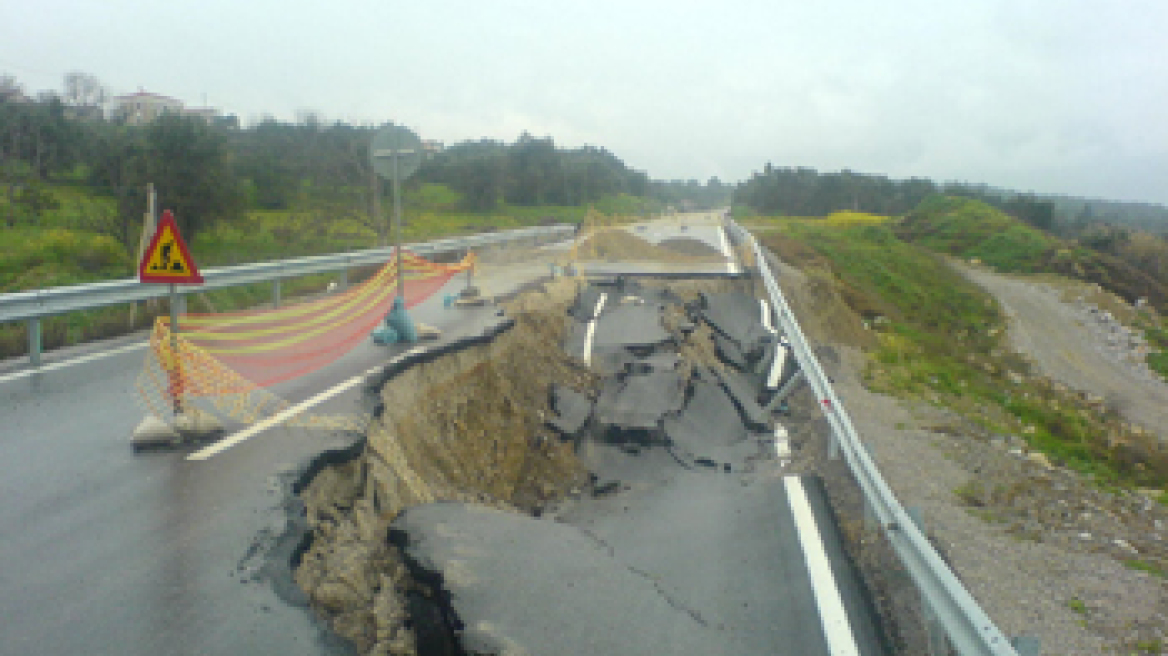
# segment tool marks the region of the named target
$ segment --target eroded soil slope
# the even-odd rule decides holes
[[[365,654],[413,654],[425,635],[405,626],[411,600],[404,568],[385,540],[388,524],[406,506],[438,500],[472,501],[491,506],[531,511],[587,480],[569,445],[552,438],[545,426],[548,388],[552,382],[566,383],[587,391],[593,387],[592,375],[569,360],[561,351],[566,303],[574,296],[575,283],[562,281],[520,297],[505,308],[516,325],[492,341],[456,352],[398,374],[380,390],[384,409],[374,421],[363,456],[344,465],[323,470],[304,492],[314,533],[295,575],[298,583],[335,630]]]

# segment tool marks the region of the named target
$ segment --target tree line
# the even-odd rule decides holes
[[[763,170],[737,186],[734,192],[734,203],[743,205],[762,215],[825,216],[836,211],[848,210],[891,216],[902,215],[912,210],[924,199],[935,194],[966,197],[980,200],[1039,228],[1050,231],[1055,225],[1055,206],[1053,202],[1035,195],[1000,191],[984,185],[953,182],[939,184],[929,179],[916,177],[898,180],[881,175],[862,174],[847,170],[824,173],[805,167],[775,167],[768,163]]]
[[[594,203],[605,197],[620,194],[643,197],[649,194],[650,180],[646,173],[629,168],[620,158],[603,148],[589,146],[573,149],[558,149],[551,137],[537,137],[525,132],[512,144],[489,140],[463,142],[441,152],[423,164],[418,175],[420,180],[445,184],[461,194],[466,209],[477,211],[492,211],[502,204],[525,206],[553,205],[576,206]]]
[[[132,251],[145,207],[145,185],[153,183],[162,207],[173,209],[188,240],[218,222],[240,220],[249,209],[306,211],[322,221],[349,219],[379,230],[377,201],[389,197],[388,185],[375,177],[368,159],[368,143],[382,126],[329,122],[316,113],[302,112],[293,123],[268,117],[244,128],[233,115],[212,120],[171,112],[141,126],[107,118],[102,110],[110,95],[95,77],[82,73],[67,74],[62,92],[48,91],[29,98],[14,77],[0,75],[0,188],[6,200],[0,227],[34,222],[56,202],[49,185],[75,185],[117,201],[87,212],[80,227],[114,236]],[[619,194],[667,203],[689,198],[692,204],[705,204],[709,187],[690,182],[655,182],[603,147],[560,148],[551,137],[537,137],[525,132],[512,143],[494,140],[465,141],[433,154],[409,181],[407,191],[428,183],[444,184],[458,194],[458,210],[483,213],[502,211],[508,206],[582,206]],[[727,198],[729,187],[716,182],[719,196]]]

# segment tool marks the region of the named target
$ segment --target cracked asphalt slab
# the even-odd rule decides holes
[[[661,311],[654,326],[644,326],[647,336],[616,326],[619,313],[591,312],[603,285],[583,289],[571,315],[574,322],[612,322],[592,335],[619,336],[603,343],[624,367],[603,384],[588,419],[581,420],[587,397],[556,392],[558,398],[572,397],[559,423],[578,430],[578,455],[591,473],[592,488],[547,508],[537,518],[461,503],[433,503],[408,508],[390,525],[391,542],[399,548],[414,580],[427,589],[425,617],[442,619],[446,653],[596,654],[601,653],[749,654],[762,653],[813,655],[838,653],[842,642],[857,654],[889,653],[868,596],[844,550],[822,483],[814,476],[786,477],[774,453],[773,434],[750,430],[761,422],[757,400],[763,393],[753,378],[696,367],[681,377],[662,356],[686,335],[659,336]],[[759,308],[736,297],[711,296],[706,305],[735,312],[730,331],[756,354],[760,332],[748,324],[747,314],[761,322]],[[626,280],[619,295],[644,301],[630,307],[653,308],[662,296]],[[578,330],[569,332],[567,352],[582,353],[585,349]]]

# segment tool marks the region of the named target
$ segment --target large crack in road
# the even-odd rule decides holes
[[[366,654],[820,653],[825,647],[799,540],[785,505],[784,460],[776,456],[776,432],[763,408],[775,350],[785,348],[761,320],[760,306],[744,281],[681,281],[657,284],[618,279],[589,285],[561,280],[507,303],[504,314],[515,324],[490,341],[456,350],[392,376],[379,387],[380,409],[361,455],[320,472],[303,492],[312,533],[295,578],[333,629]],[[834,532],[834,522],[818,481],[803,480],[839,568],[835,573],[860,653],[882,653],[883,638]]]

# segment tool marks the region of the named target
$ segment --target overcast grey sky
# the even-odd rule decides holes
[[[801,0],[607,0],[575,1],[465,0],[200,0],[0,0],[0,71],[14,75],[31,91],[60,87],[65,71],[93,73],[114,92],[151,91],[238,114],[245,123],[266,113],[289,121],[305,109],[348,122],[403,122],[424,137],[447,141],[489,137],[512,141],[524,130],[554,137],[560,146],[601,145],[655,178],[744,179],[767,163],[979,182],[1016,189],[1168,203],[1168,0]]]

